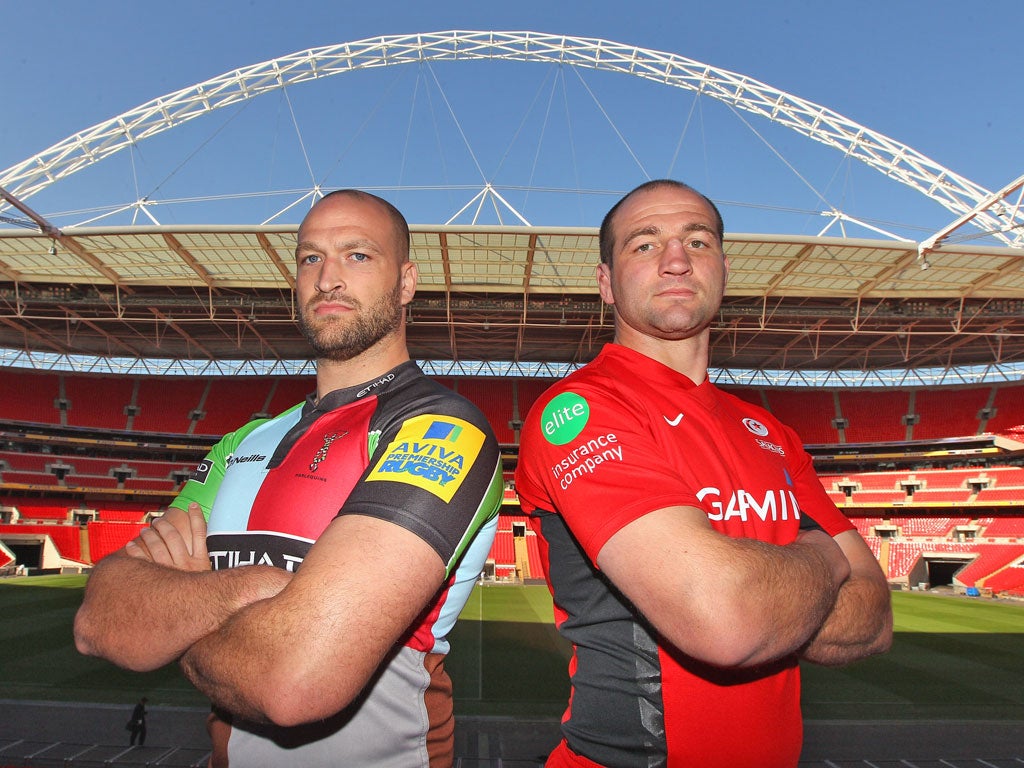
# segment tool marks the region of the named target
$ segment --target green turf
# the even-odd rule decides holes
[[[1024,605],[911,592],[893,593],[895,636],[891,652],[841,668],[803,667],[803,697],[805,717],[820,719],[1003,719],[1024,720]]]
[[[820,719],[1024,719],[1024,605],[908,592],[893,594],[897,633],[892,652],[839,669],[804,666],[804,706],[806,717]],[[4,652],[0,666],[0,699],[31,699],[125,703],[145,694],[156,705],[205,706],[205,700],[191,688],[174,665],[149,674],[127,673],[105,662],[81,656],[75,651],[71,633],[73,615],[81,599],[84,576],[66,576],[0,580],[0,640]],[[455,685],[456,707],[459,714],[558,716],[564,708],[568,692],[566,669],[570,652],[553,627],[550,596],[545,586],[486,586],[476,588],[451,636],[453,648],[447,663]]]

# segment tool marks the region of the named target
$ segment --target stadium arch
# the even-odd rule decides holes
[[[858,160],[886,176],[925,195],[1008,246],[1024,246],[1024,212],[1020,205],[992,208],[1001,198],[904,144],[857,123],[825,107],[800,98],[743,75],[674,54],[621,44],[603,39],[525,32],[455,31],[383,36],[310,49],[231,71],[187,88],[167,94],[73,135],[0,173],[0,187],[22,201],[44,188],[131,145],[207,113],[293,84],[366,69],[430,61],[498,59],[509,61],[542,62],[615,72],[701,93],[785,127]],[[944,234],[938,233],[927,249],[934,250]],[[495,193],[486,187],[480,194]]]

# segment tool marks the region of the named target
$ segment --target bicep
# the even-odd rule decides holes
[[[717,566],[724,554],[722,547],[729,541],[714,530],[701,510],[691,507],[677,506],[651,512],[627,524],[609,538],[598,554],[597,565],[646,618],[668,637],[679,637],[674,627],[691,637],[701,630],[702,607],[719,589],[724,575]]]

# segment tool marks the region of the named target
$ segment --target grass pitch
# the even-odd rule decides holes
[[[897,633],[891,653],[835,670],[804,665],[804,712],[810,719],[1024,719],[1024,605],[917,593],[893,593]],[[3,649],[0,666],[0,699],[83,701],[124,704],[146,694],[154,705],[206,706],[206,700],[193,690],[174,665],[146,674],[125,672],[105,662],[80,656],[72,640],[72,618],[81,600],[84,576],[56,576],[0,580],[0,641]],[[550,596],[545,586],[485,586],[475,590],[451,636],[452,650],[447,664],[455,685],[456,712],[462,714],[558,717],[568,697],[567,667],[570,649],[553,628]]]

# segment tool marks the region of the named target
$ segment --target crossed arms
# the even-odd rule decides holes
[[[820,664],[842,664],[889,649],[892,625],[889,590],[878,563],[856,531],[847,531],[833,538],[821,531],[802,532],[793,544],[779,546],[744,538],[731,538],[714,530],[701,509],[680,506],[657,510],[627,524],[603,544],[596,564],[669,642],[689,656],[722,667],[756,666],[793,653]]]
[[[378,666],[439,589],[445,576],[441,557],[419,537],[395,524],[355,514],[336,518],[309,550],[301,568],[293,574],[266,565],[211,571],[205,543],[205,518],[196,504],[187,513],[173,508],[131,544],[102,560],[91,575],[75,624],[76,647],[84,654],[99,656],[133,670],[154,669],[178,658],[188,678],[216,704],[240,716],[288,726],[324,718],[339,712],[359,694]]]

